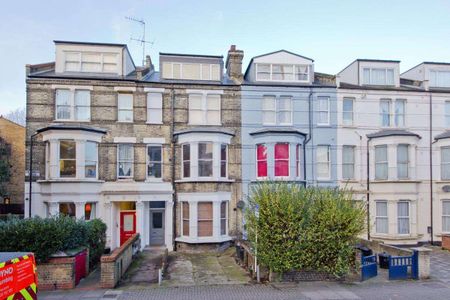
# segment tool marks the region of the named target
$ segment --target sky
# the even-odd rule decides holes
[[[146,39],[154,44],[146,46],[146,54],[150,54],[156,66],[159,52],[168,52],[197,54],[226,55],[231,44],[236,44],[238,49],[244,50],[244,71],[251,57],[282,49],[315,59],[315,71],[336,74],[356,58],[368,58],[401,60],[401,72],[405,71],[423,61],[439,61],[450,62],[450,0],[389,0],[335,0],[307,1],[301,0],[283,1],[229,0],[225,1],[207,0],[89,0],[27,0],[2,1],[0,6],[0,115],[26,105],[25,65],[54,61],[54,40],[127,43],[135,62],[140,65],[142,58],[142,48],[139,43],[131,40],[142,36],[142,27],[137,23],[127,20],[126,16],[146,20]]]

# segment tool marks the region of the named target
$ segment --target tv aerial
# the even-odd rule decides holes
[[[131,35],[130,39],[131,41],[135,41],[140,43],[142,47],[142,65],[145,66],[145,48],[146,44],[153,45],[155,41],[150,41],[146,40],[146,24],[144,19],[139,19],[134,17],[130,17],[128,16],[124,18],[128,19],[127,20],[140,24],[142,28],[142,36],[139,38],[133,38]]]

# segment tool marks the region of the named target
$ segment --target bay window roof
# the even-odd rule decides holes
[[[37,133],[42,133],[51,130],[79,131],[94,132],[92,133],[106,134],[107,130],[90,126],[70,124],[66,125],[67,124],[53,124],[55,125],[51,125],[36,130]]]
[[[194,133],[215,133],[233,136],[235,135],[233,131],[232,130],[220,127],[193,127],[195,128],[190,128],[182,130],[176,131],[175,130],[174,135],[180,135]]]
[[[422,137],[421,136],[417,134],[406,130],[392,129],[384,129],[386,130],[381,130],[377,132],[369,134],[367,134],[367,136],[369,139],[386,137],[391,136],[409,136],[416,137],[420,139]]]

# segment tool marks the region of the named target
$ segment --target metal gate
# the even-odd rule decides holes
[[[371,255],[369,256],[362,256],[361,261],[361,280],[364,281],[376,276],[377,276],[378,272],[377,267],[377,260],[376,255]]]
[[[418,279],[418,253],[415,249],[412,256],[391,256],[389,259],[389,280],[398,280],[411,278],[414,279]]]

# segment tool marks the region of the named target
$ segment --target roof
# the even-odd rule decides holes
[[[71,131],[77,130],[105,134],[107,133],[107,130],[99,128],[87,126],[86,125],[66,124],[53,124],[55,125],[51,125],[36,130],[36,133],[40,133],[51,130],[73,130]]]
[[[248,133],[253,136],[255,135],[268,134],[274,133],[272,134],[295,134],[299,135],[306,136],[307,134],[300,131],[296,129],[289,127],[278,127],[274,128],[265,128],[259,129],[255,131]]]
[[[235,135],[233,131],[222,127],[192,127],[194,128],[189,128],[177,131],[174,132],[174,135],[179,135],[193,133],[215,133],[224,134],[228,135],[233,136]]]
[[[375,59],[356,59],[356,61],[371,62],[378,62],[395,63],[400,63],[400,60],[391,60]]]
[[[161,72],[150,72],[143,77],[140,81],[146,82],[157,83],[181,84],[185,84],[206,85],[231,85],[235,86],[237,84],[226,75],[228,74],[222,74],[222,80],[215,81],[213,80],[197,80],[175,79],[167,79],[161,78],[160,73]]]
[[[410,87],[402,85],[398,87],[389,85],[390,86],[382,85],[359,85],[341,82],[339,88],[342,89],[349,89],[370,90],[381,90],[402,91],[412,91],[412,92],[416,91],[420,91],[422,90],[418,87]]]
[[[283,49],[280,50],[276,51],[274,51],[269,53],[263,54],[256,56],[252,57],[249,63],[245,72],[244,77],[246,77],[250,68],[250,67],[252,64],[254,59],[270,55],[281,52],[285,52],[292,55],[309,60],[313,62],[314,62],[314,60],[308,57],[297,54]]]
[[[400,129],[385,129],[374,133],[368,134],[367,135],[368,139],[377,138],[392,136],[411,136],[416,137],[420,139],[422,137],[421,136],[417,134],[406,130]]]
[[[425,64],[440,65],[450,65],[450,63],[448,62],[436,62],[426,61],[421,64]]]
[[[191,57],[199,57],[212,58],[216,58],[223,59],[223,55],[209,55],[193,54],[189,54],[171,53],[166,53],[160,52],[159,55],[170,56],[174,56]]]
[[[11,120],[7,118],[2,115],[0,115],[0,119],[3,120],[7,121],[13,124],[21,127],[25,129],[25,126],[22,125]]]
[[[434,139],[437,140],[450,138],[450,131],[446,131],[436,136],[435,137]]]
[[[70,41],[54,40],[54,43],[57,44],[69,44],[84,45],[88,45],[97,46],[95,45],[102,46],[123,47],[127,47],[127,44],[116,43],[112,43],[94,42],[86,42],[74,41]]]

